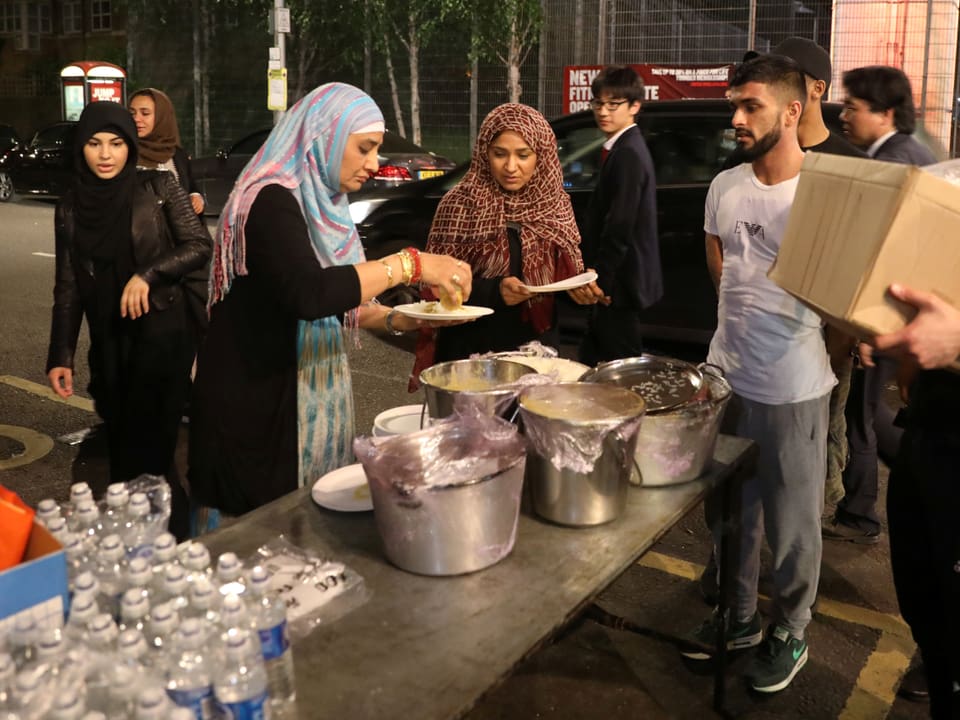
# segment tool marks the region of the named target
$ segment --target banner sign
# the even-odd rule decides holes
[[[733,64],[704,66],[694,65],[634,64],[630,66],[642,77],[645,87],[644,100],[659,100],[691,98],[724,98]],[[590,109],[591,83],[604,66],[564,66],[564,114]]]
[[[90,102],[108,101],[122,104],[124,103],[123,90],[123,81],[120,79],[87,78],[89,92]]]

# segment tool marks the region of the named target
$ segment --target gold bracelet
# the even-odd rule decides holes
[[[386,258],[380,260],[380,263],[385,267],[388,283],[388,288],[392,288],[394,285],[394,281],[393,270],[391,266]]]
[[[404,284],[409,285],[413,277],[414,271],[414,265],[413,260],[408,251],[403,250],[397,253],[399,259],[400,259]]]

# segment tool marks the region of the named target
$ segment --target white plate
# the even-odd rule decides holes
[[[590,271],[554,283],[538,286],[525,285],[526,289],[534,293],[543,293],[563,291],[574,289],[584,286],[596,280],[598,276],[596,272]]]
[[[504,359],[524,364],[542,374],[556,373],[560,382],[574,382],[592,368],[570,359],[532,356],[518,354],[500,356]]]
[[[323,476],[314,483],[311,494],[314,501],[323,507],[334,510],[351,512],[373,510],[373,505],[367,480],[361,464],[353,464],[333,471]]]
[[[373,435],[379,437],[398,435],[420,430],[421,418],[424,414],[422,404],[415,404],[396,407],[382,412],[375,417],[373,429]]]
[[[404,304],[393,307],[395,310],[405,315],[416,319],[427,320],[469,320],[492,314],[494,311],[490,308],[477,306],[463,305],[455,310],[444,310],[438,301],[423,301],[416,303]]]

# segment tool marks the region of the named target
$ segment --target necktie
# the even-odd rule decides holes
[[[605,147],[601,147],[601,158],[600,162],[601,166],[604,164],[610,151]]]

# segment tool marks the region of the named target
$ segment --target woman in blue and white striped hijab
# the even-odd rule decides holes
[[[347,193],[358,190],[378,169],[377,151],[383,139],[384,119],[373,100],[359,89],[339,82],[317,87],[287,112],[242,172],[221,215],[216,235],[210,282],[210,329],[200,353],[191,414],[189,459],[191,492],[198,503],[233,515],[245,512],[314,480],[329,471],[353,462],[354,419],[351,380],[343,338],[343,327],[414,329],[416,322],[368,301],[400,282],[420,282],[470,294],[470,265],[447,256],[410,252],[367,263],[348,208]]]

